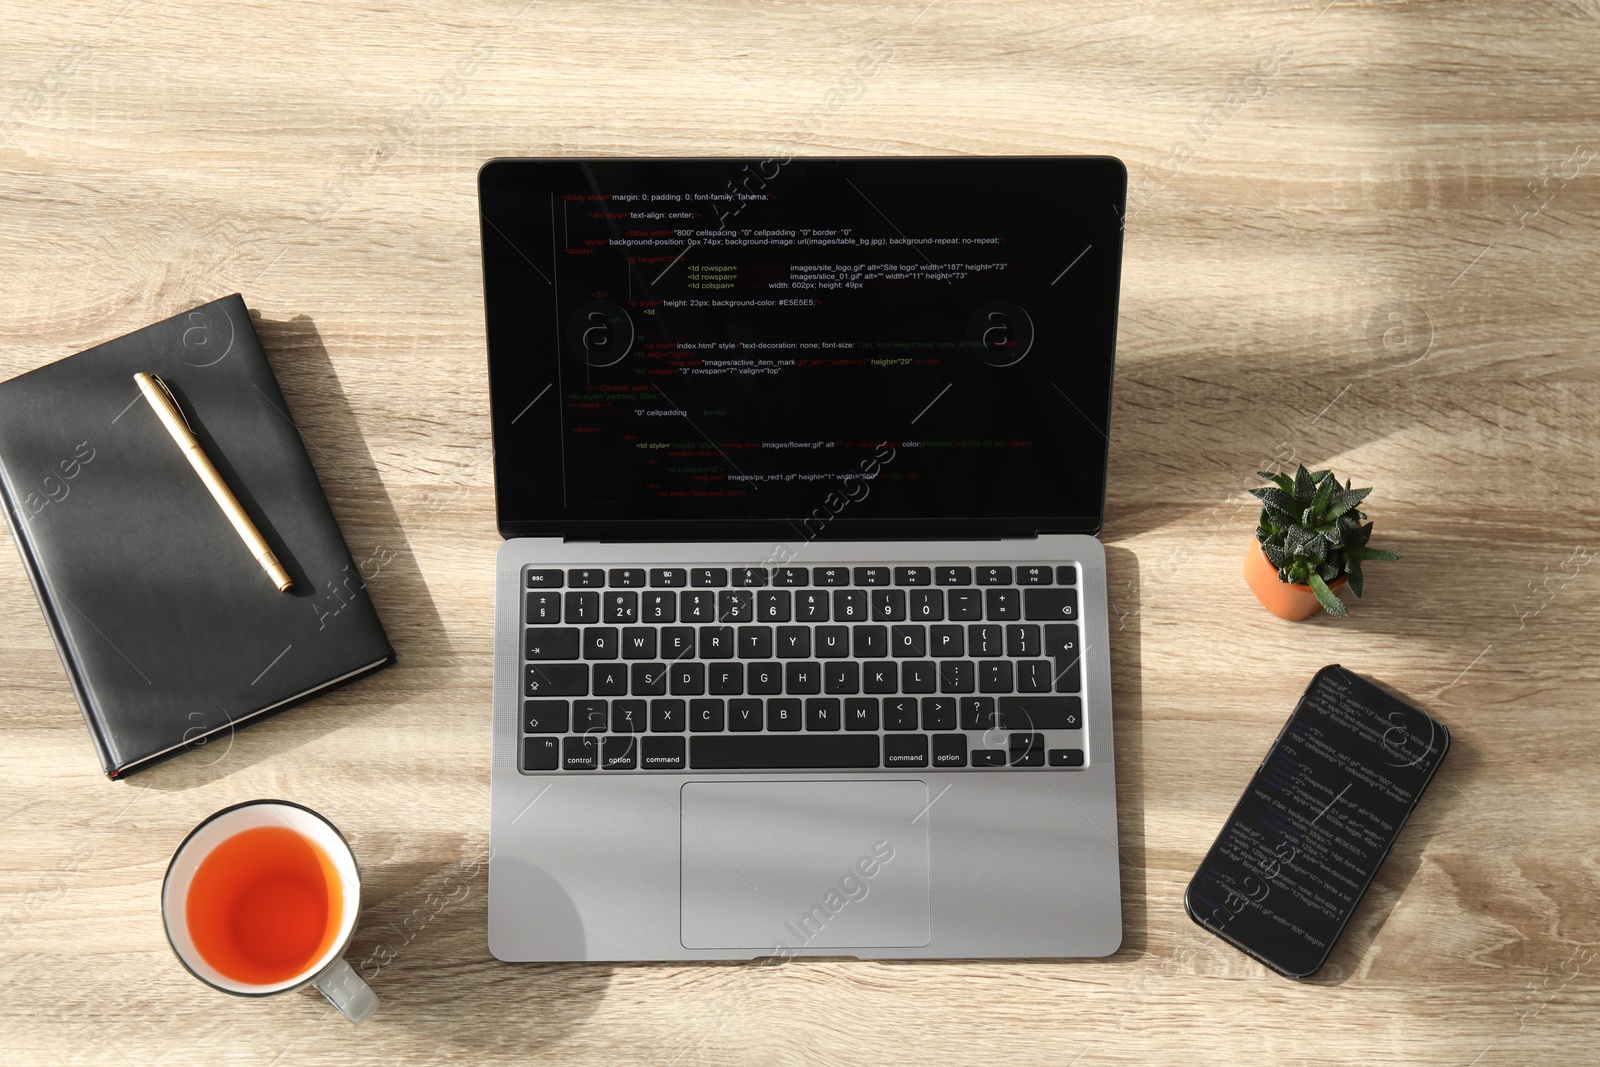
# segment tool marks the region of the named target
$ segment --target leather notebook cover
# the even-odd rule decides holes
[[[9,524],[107,774],[113,778],[388,664],[395,657],[321,488],[241,298],[236,293],[0,384],[0,486]],[[280,593],[237,534],[133,380],[143,370],[166,381],[202,447],[293,579],[293,589]]]

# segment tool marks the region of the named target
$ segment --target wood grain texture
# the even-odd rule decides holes
[[[6,1062],[295,1064],[317,1062],[768,1063],[1412,1063],[1450,1066],[1593,1062],[1600,923],[1596,601],[1600,170],[1600,9],[1586,0],[893,2],[341,4],[114,0],[0,8],[0,369],[6,378],[231,291],[243,290],[353,553],[381,568],[369,586],[401,656],[398,668],[116,785],[103,779],[18,558],[0,554],[0,1025]],[[484,940],[493,519],[474,173],[492,155],[766,154],[778,149],[817,154],[1111,153],[1132,173],[1108,512],[1126,944],[1114,958],[1085,962],[793,963],[783,966],[507,966],[489,958]],[[1180,908],[1183,887],[1308,678],[1331,661],[1386,680],[1450,724],[1456,746],[1321,979],[1300,985],[1275,977],[1192,926]],[[357,1030],[311,994],[249,1004],[206,991],[171,960],[157,914],[158,887],[171,849],[208,812],[251,796],[285,796],[327,812],[353,840],[370,892],[351,957],[375,971],[380,1013]],[[1371,483],[1378,542],[1406,558],[1374,567],[1351,620],[1282,624],[1255,604],[1239,573],[1255,512],[1244,492],[1257,465],[1294,458]],[[874,47],[891,55],[841,107],[827,96]]]

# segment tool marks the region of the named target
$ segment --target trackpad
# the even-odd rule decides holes
[[[918,947],[930,942],[929,867],[929,815],[926,785],[918,780],[890,782],[690,783],[681,791],[681,941],[685,948],[751,949],[774,953],[792,949]]]

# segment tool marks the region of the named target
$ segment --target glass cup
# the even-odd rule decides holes
[[[352,1022],[363,1022],[377,1006],[377,996],[343,957],[355,928],[360,902],[360,877],[352,850],[337,829],[316,811],[287,801],[257,800],[222,809],[199,824],[177,848],[169,865],[162,891],[161,905],[166,934],[176,956],[190,973],[212,987],[237,996],[270,997],[313,985]]]

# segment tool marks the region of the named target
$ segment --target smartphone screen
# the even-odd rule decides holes
[[[1450,737],[1445,727],[1419,709],[1338,665],[1329,665],[1316,674],[1186,890],[1185,908],[1193,920],[1278,972],[1292,978],[1307,978],[1321,967],[1446,752]]]

